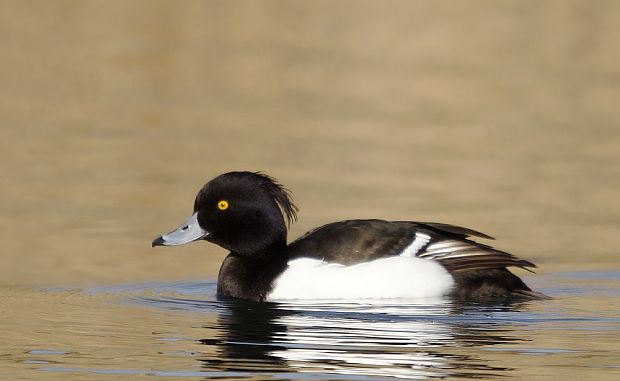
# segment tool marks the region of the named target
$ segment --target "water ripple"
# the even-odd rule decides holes
[[[61,372],[111,373],[167,377],[248,378],[264,376],[273,379],[377,379],[388,378],[411,379],[441,378],[449,376],[465,378],[492,378],[508,376],[515,370],[510,361],[499,362],[492,360],[500,355],[547,356],[584,356],[588,354],[582,348],[536,342],[539,332],[548,337],[569,333],[576,337],[608,331],[620,332],[620,319],[614,311],[602,308],[597,314],[586,314],[562,291],[569,277],[591,283],[580,289],[580,298],[587,294],[601,295],[600,290],[614,288],[616,277],[597,274],[566,275],[555,274],[546,278],[545,291],[557,298],[552,301],[530,301],[476,304],[465,304],[446,299],[331,302],[277,303],[238,301],[219,301],[215,299],[216,282],[153,283],[86,289],[83,293],[91,295],[116,295],[121,303],[135,305],[148,309],[193,314],[191,320],[198,324],[193,336],[181,335],[173,330],[152,333],[158,342],[175,347],[162,352],[170,356],[192,357],[201,370],[178,370],[156,371],[121,369],[115,370],[45,366],[42,370]],[[606,360],[599,366],[608,367],[615,365]],[[199,346],[189,348],[190,342]],[[591,284],[593,278],[600,283]]]

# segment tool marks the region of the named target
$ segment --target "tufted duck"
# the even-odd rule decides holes
[[[310,231],[287,246],[287,225],[296,220],[298,208],[292,202],[289,192],[273,178],[261,173],[245,172],[231,172],[219,176],[209,182],[198,192],[191,217],[177,229],[154,240],[152,246],[175,246],[198,240],[205,240],[216,244],[230,251],[219,271],[217,290],[218,297],[255,300],[407,298],[448,296],[467,299],[524,297],[529,298],[545,298],[543,294],[531,290],[521,279],[510,272],[507,267],[512,266],[527,269],[536,267],[533,263],[471,240],[470,236],[488,239],[492,237],[471,229],[447,224],[425,222],[369,220],[349,220],[327,224]]]

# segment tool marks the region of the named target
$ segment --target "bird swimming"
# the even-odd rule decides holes
[[[471,229],[443,223],[404,221],[387,221],[375,219],[354,219],[331,223],[315,228],[287,245],[288,226],[296,220],[298,209],[293,202],[289,191],[273,178],[263,173],[242,171],[225,173],[206,183],[196,196],[192,215],[178,228],[153,240],[152,246],[174,246],[204,239],[230,251],[218,271],[217,298],[265,301],[322,299],[368,299],[442,297],[466,299],[507,298],[547,298],[544,294],[531,290],[522,280],[506,268],[513,267],[529,270],[536,267],[533,263],[476,241],[471,238],[494,239],[488,235]]]

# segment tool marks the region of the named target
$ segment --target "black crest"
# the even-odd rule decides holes
[[[296,222],[298,209],[294,203],[293,203],[290,191],[278,182],[275,178],[260,172],[247,172],[250,174],[257,177],[264,188],[276,202],[283,216],[289,225],[295,221]]]

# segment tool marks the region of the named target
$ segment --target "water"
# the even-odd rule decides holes
[[[6,1],[0,3],[0,226],[0,380],[134,380],[139,377],[194,379],[302,379],[461,378],[617,380],[620,367],[620,262],[618,258],[620,217],[620,67],[620,1],[474,1],[460,2],[400,1],[258,1]],[[301,217],[291,228],[290,240],[323,223],[352,218],[434,221],[470,227],[498,238],[492,245],[538,264],[537,275],[516,270],[531,286],[555,298],[507,305],[458,305],[446,300],[326,305],[220,303],[214,299],[214,280],[226,251],[205,243],[152,250],[150,241],[188,217],[195,192],[209,179],[229,170],[263,170],[291,189]]]
[[[535,281],[553,300],[516,302],[511,304],[460,304],[449,300],[393,301],[280,304],[214,300],[215,283],[208,281],[135,284],[81,289],[31,290],[12,290],[13,300],[24,300],[24,294],[38,295],[32,303],[51,303],[47,313],[39,319],[25,319],[31,336],[27,339],[19,335],[6,337],[3,345],[14,350],[2,357],[4,371],[13,369],[15,375],[29,379],[104,379],[143,376],[184,379],[216,379],[335,380],[460,378],[543,379],[548,376],[569,377],[578,372],[581,379],[613,379],[620,374],[618,347],[620,336],[619,274],[615,272],[552,273]],[[20,314],[18,310],[11,308],[3,314],[5,318]],[[8,290],[4,289],[2,295],[5,307]]]

